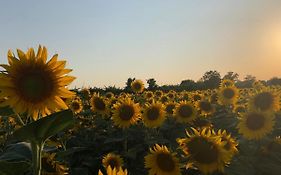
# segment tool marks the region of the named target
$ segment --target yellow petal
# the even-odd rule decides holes
[[[74,76],[63,76],[65,77],[60,77],[58,80],[58,82],[60,86],[64,86],[68,85],[77,78],[73,77]]]

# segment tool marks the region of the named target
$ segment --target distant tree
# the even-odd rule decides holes
[[[128,78],[126,84],[125,88],[124,89],[125,92],[131,92],[131,83],[136,79],[134,78]]]
[[[235,73],[231,71],[229,72],[228,72],[224,75],[223,79],[227,79],[232,80],[232,81],[237,82],[239,77],[239,74]]]
[[[237,87],[242,88],[249,88],[254,87],[252,86],[255,81],[256,81],[256,77],[251,75],[246,75],[243,81],[238,81],[236,84]]]
[[[198,87],[196,87],[196,82],[194,80],[188,79],[186,80],[181,81],[180,86],[183,90],[194,90]]]
[[[221,80],[221,76],[220,73],[214,70],[215,71],[207,71],[203,76],[201,79],[204,83],[205,88],[208,89],[213,89],[218,88]]]
[[[272,85],[280,85],[281,87],[281,78],[276,77],[272,77],[274,78],[269,79],[266,84],[271,86]]]
[[[158,86],[155,79],[153,78],[151,78],[147,80],[148,88],[146,89],[150,90],[154,90],[157,89]]]

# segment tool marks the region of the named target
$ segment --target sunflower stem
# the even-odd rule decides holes
[[[22,126],[25,126],[25,124],[18,113],[14,113],[16,114],[16,117],[19,122]]]
[[[124,132],[123,131],[125,139],[124,140],[123,144],[125,144],[123,146],[125,154],[126,152],[127,154],[128,148],[128,134],[127,130],[123,130]]]
[[[32,155],[33,169],[33,175],[41,175],[41,155],[43,147],[43,144],[40,144],[33,142],[31,144],[32,151]]]

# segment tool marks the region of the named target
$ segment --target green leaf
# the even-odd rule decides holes
[[[24,161],[16,162],[11,162],[0,160],[0,175],[17,175],[22,174],[27,171],[31,167],[30,163]]]
[[[15,138],[22,140],[29,141],[34,143],[41,144],[47,139],[53,135],[54,135],[68,127],[69,127],[74,124],[73,113],[69,110],[59,112],[55,113],[43,118],[29,124],[15,131],[14,134]]]
[[[0,116],[9,116],[14,114],[14,113],[13,109],[8,106],[4,106],[6,107],[0,107]]]

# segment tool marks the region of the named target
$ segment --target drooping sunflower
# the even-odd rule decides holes
[[[209,174],[214,172],[217,171],[223,172],[225,164],[230,160],[229,156],[224,148],[225,142],[222,142],[220,137],[218,136],[213,135],[211,131],[210,130],[205,128],[201,130],[197,130],[193,128],[192,129],[194,133],[195,134],[189,134],[191,133],[187,132],[187,138],[177,139],[178,144],[179,143],[180,147],[189,159],[188,165],[194,166],[198,168],[201,172],[205,174]]]
[[[116,168],[113,168],[112,170],[111,166],[108,166],[106,169],[106,174],[103,174],[99,169],[98,175],[128,175],[127,169],[124,169],[124,171],[121,167],[119,170],[116,170]]]
[[[274,116],[274,114],[257,111],[248,111],[250,112],[243,113],[237,126],[238,128],[238,132],[241,134],[246,138],[251,140],[253,139],[258,140],[262,138],[272,131],[273,127],[275,123]]]
[[[97,93],[94,93],[91,98],[90,100],[91,106],[91,110],[100,114],[103,116],[105,116],[109,115],[108,103],[105,98],[101,96]]]
[[[112,169],[116,169],[118,171],[121,167],[122,169],[123,163],[124,162],[120,155],[113,153],[108,153],[107,155],[103,157],[102,162],[103,165],[106,169],[109,165]]]
[[[144,88],[144,84],[142,80],[134,80],[131,84],[131,89],[134,91],[132,92],[139,93],[143,92]]]
[[[256,94],[252,96],[249,102],[249,106],[250,108],[255,110],[256,109],[265,112],[274,111],[278,111],[280,108],[280,98],[279,93],[275,93],[274,91],[270,91],[269,89],[262,88],[264,89],[260,91],[255,93]]]
[[[206,99],[201,99],[203,100],[197,101],[196,106],[198,110],[203,116],[207,116],[213,114],[215,112],[215,108],[213,104],[212,105],[210,101]]]
[[[186,101],[183,101],[179,102],[176,106],[174,110],[174,115],[177,121],[181,123],[187,123],[192,121],[196,118],[197,114],[196,110],[192,104]]]
[[[135,124],[140,117],[141,113],[140,112],[140,107],[138,103],[136,103],[129,98],[126,98],[122,99],[112,106],[114,107],[113,112],[112,119],[115,125],[122,128],[128,128],[130,125]]]
[[[179,165],[179,161],[175,154],[176,153],[171,153],[166,146],[161,146],[157,144],[152,148],[150,148],[150,154],[146,155],[144,159],[145,159],[145,168],[149,169],[149,175],[179,175],[181,174]]]
[[[0,98],[6,97],[8,98],[4,103],[10,106],[18,113],[23,113],[27,112],[34,120],[38,120],[38,115],[43,116],[47,115],[55,111],[68,108],[62,98],[71,98],[74,94],[66,88],[76,77],[65,75],[72,71],[71,69],[65,69],[66,61],[58,61],[58,55],[56,54],[47,62],[47,48],[39,46],[36,56],[32,47],[25,53],[18,49],[17,51],[19,59],[10,51],[8,51],[8,65],[1,65],[5,70],[0,73]]]
[[[154,102],[151,104],[146,104],[145,107],[144,112],[142,116],[143,121],[145,125],[146,126],[152,128],[161,126],[164,121],[166,118],[165,114],[165,109],[164,105],[158,102]]]
[[[233,104],[237,101],[238,97],[238,89],[234,86],[230,86],[226,87],[223,87],[219,89],[218,96],[219,103],[223,105],[228,105]]]

